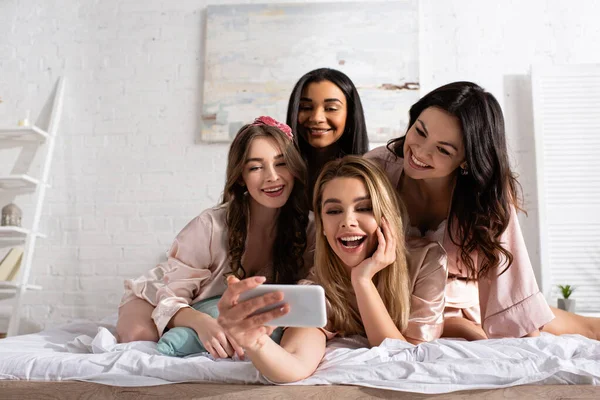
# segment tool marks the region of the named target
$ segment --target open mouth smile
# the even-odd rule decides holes
[[[354,235],[350,236],[343,236],[338,238],[338,242],[342,245],[342,247],[349,250],[353,250],[356,249],[363,244],[367,237],[366,235]]]
[[[281,185],[279,186],[268,188],[262,189],[262,192],[266,194],[267,196],[272,197],[276,197],[280,196],[283,192],[284,188],[285,185]]]

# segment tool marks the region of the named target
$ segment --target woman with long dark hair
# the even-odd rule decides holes
[[[387,145],[370,151],[366,156],[376,161],[385,169],[407,208],[411,227],[409,236],[422,236],[439,241],[447,252],[448,268],[444,330],[444,336],[461,337],[471,340],[487,338],[537,336],[542,329],[551,333],[580,333],[595,339],[600,332],[600,319],[586,318],[550,308],[537,285],[516,214],[521,202],[520,186],[509,164],[503,114],[499,104],[493,95],[472,82],[454,82],[433,90],[411,107],[409,127],[405,136],[390,141]]]
[[[222,205],[204,211],[189,223],[177,236],[168,254],[168,260],[139,278],[125,281],[125,295],[120,304],[117,331],[120,342],[142,340],[157,341],[168,328],[189,328],[195,331],[202,347],[216,358],[231,357],[234,353],[243,354],[243,350],[230,338],[226,336],[214,317],[196,305],[221,295],[226,289],[226,276],[232,275],[241,279],[258,275],[265,277],[266,282],[292,284],[305,277],[312,266],[313,258],[313,246],[307,250],[308,205],[306,195],[306,168],[294,142],[291,128],[268,117],[261,117],[242,127],[231,144],[228,157],[226,182]]]
[[[297,134],[295,138],[297,142],[301,153],[307,164],[308,172],[308,195],[312,199],[312,192],[316,179],[322,168],[327,162],[348,155],[362,155],[368,151],[368,138],[364,114],[359,94],[354,84],[347,75],[338,70],[327,68],[321,68],[309,72],[300,78],[293,89],[289,100],[287,114],[287,123]]]

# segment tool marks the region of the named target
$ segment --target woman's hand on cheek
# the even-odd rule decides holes
[[[378,227],[377,232],[378,244],[376,250],[371,257],[364,260],[358,265],[352,269],[351,274],[352,283],[360,280],[371,280],[376,273],[382,270],[391,264],[396,260],[396,239],[392,233],[387,220],[383,216],[381,227]]]
[[[252,314],[261,308],[283,301],[283,294],[279,292],[270,293],[238,303],[240,294],[258,286],[265,281],[265,277],[254,277],[245,279],[241,281],[231,276],[227,279],[228,287],[218,303],[219,314],[218,322],[225,331],[228,337],[243,349],[257,350],[265,344],[275,327],[267,327],[263,325],[271,320],[282,316],[289,312],[289,308],[287,304],[279,308],[255,315]],[[240,358],[244,355],[239,353],[236,349]]]

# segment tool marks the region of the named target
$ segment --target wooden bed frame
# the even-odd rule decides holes
[[[0,399],[89,399],[112,398],[143,399],[198,399],[225,398],[231,400],[241,399],[245,400],[254,399],[268,400],[273,399],[299,399],[303,400],[332,399],[362,399],[369,398],[402,399],[519,399],[600,399],[600,386],[582,385],[534,385],[518,386],[502,389],[463,391],[436,395],[401,392],[355,386],[273,386],[190,383],[165,385],[149,387],[117,387],[85,382],[44,382],[22,381],[0,381]]]

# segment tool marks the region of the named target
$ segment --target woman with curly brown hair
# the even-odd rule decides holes
[[[516,214],[520,204],[520,187],[509,165],[503,115],[499,104],[493,95],[472,82],[454,82],[433,90],[411,107],[409,127],[405,136],[390,141],[387,145],[373,150],[364,156],[382,165],[406,206],[411,227],[407,236],[420,236],[440,242],[447,253],[448,271],[443,336],[462,337],[470,340],[490,338],[536,336],[540,330],[556,334],[577,333],[596,339],[600,333],[600,319],[585,318],[549,307],[536,282]]]
[[[294,143],[291,128],[268,117],[260,117],[240,130],[230,146],[223,202],[220,206],[206,210],[188,224],[177,236],[168,254],[168,260],[139,278],[126,281],[124,294],[119,310],[117,332],[120,342],[140,340],[158,341],[167,328],[184,327],[194,330],[204,348],[216,359],[244,353],[232,339],[227,337],[213,316],[189,306],[222,294],[226,288],[226,275],[242,278],[258,275],[266,277],[266,282],[292,284],[305,277],[313,262],[313,249],[307,249],[308,207],[306,196],[306,167]]]

